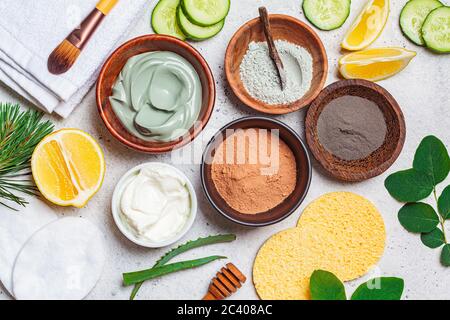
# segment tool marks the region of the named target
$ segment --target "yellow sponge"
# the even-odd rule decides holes
[[[350,281],[363,275],[378,262],[384,251],[386,234],[383,220],[377,209],[366,199],[358,195],[347,192],[337,192],[324,195],[310,204],[301,215],[297,228],[286,230],[275,235],[262,246],[256,258],[253,271],[253,280],[257,291],[261,299],[309,299],[309,278],[314,270],[321,269],[332,272],[343,281]]]

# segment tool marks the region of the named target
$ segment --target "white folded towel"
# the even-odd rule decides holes
[[[130,26],[139,19],[145,8],[152,3],[147,0],[120,0],[116,6],[104,20],[81,54],[74,66],[66,73],[62,75],[53,75],[48,72],[47,67],[48,56],[62,41],[95,7],[97,0],[0,0],[0,81],[37,106],[50,113],[55,112],[66,118],[80,102],[95,82],[101,66],[112,50],[116,48],[125,37]]]

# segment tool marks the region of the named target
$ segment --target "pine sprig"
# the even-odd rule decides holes
[[[0,103],[0,204],[12,209],[6,202],[13,202],[24,207],[28,202],[18,194],[23,194],[36,195],[37,191],[36,187],[30,178],[31,174],[30,162],[32,154],[36,146],[42,139],[53,131],[53,124],[49,121],[42,121],[43,113],[33,110],[21,111],[19,105],[15,105],[8,103]]]

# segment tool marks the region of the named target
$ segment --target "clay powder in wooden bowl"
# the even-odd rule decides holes
[[[318,161],[330,175],[344,181],[362,181],[379,175],[388,169],[398,157],[402,149],[405,139],[405,121],[401,110],[394,98],[383,88],[371,82],[363,80],[347,80],[337,82],[324,89],[309,109],[306,120],[306,138],[313,154]]]
[[[246,58],[247,65],[260,65],[263,73],[269,71],[268,66],[272,63],[268,55],[261,61],[262,50],[266,41],[262,24],[259,18],[249,21],[236,32],[228,46],[225,59],[225,71],[230,86],[237,97],[245,104],[255,110],[270,114],[284,114],[296,111],[309,105],[320,92],[324,86],[328,70],[328,63],[325,49],[318,35],[308,25],[293,17],[285,15],[275,14],[270,16],[271,30],[281,55],[288,59],[284,61],[286,68],[297,64],[297,69],[305,69],[304,65],[309,65],[306,69],[311,68],[310,75],[304,75],[309,84],[307,88],[302,88],[307,91],[299,99],[283,104],[270,104],[258,99],[250,94],[243,83],[241,66]],[[294,74],[294,78],[303,76],[297,71],[291,70]],[[275,101],[283,99],[291,100],[283,95],[276,97]],[[259,84],[260,90],[263,79],[255,79]],[[303,60],[312,60],[308,62],[298,64]],[[267,86],[273,87],[277,84],[271,83]],[[252,72],[244,72],[247,77]],[[265,92],[260,92],[264,96]]]
[[[291,195],[295,188],[297,177],[297,168],[294,154],[287,144],[276,136],[264,129],[250,128],[242,130],[237,130],[220,144],[216,150],[212,165],[212,179],[216,189],[229,206],[243,214],[258,214],[271,210],[280,204]]]
[[[311,180],[311,163],[306,147],[296,132],[282,122],[265,117],[246,117],[232,122],[223,127],[211,140],[205,150],[203,155],[201,171],[202,185],[207,198],[218,213],[232,221],[246,226],[261,227],[280,222],[295,212],[303,201],[308,191]],[[259,148],[255,143],[239,143],[235,146],[223,148],[223,141],[236,142],[231,138],[234,133],[249,140],[251,131],[256,134],[264,133],[269,137],[271,133],[279,137],[279,148],[268,149],[272,143],[265,142],[268,148],[264,150],[264,141]],[[245,152],[251,150],[257,149],[259,154],[252,152]],[[263,141],[260,135],[255,141],[259,142]],[[256,154],[257,158],[249,159]]]

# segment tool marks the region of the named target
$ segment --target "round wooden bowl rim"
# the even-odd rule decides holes
[[[261,113],[278,115],[291,113],[306,107],[319,95],[325,84],[328,72],[328,60],[326,50],[318,34],[308,25],[302,21],[292,16],[281,14],[269,14],[270,19],[280,19],[288,21],[298,25],[310,33],[319,45],[321,54],[323,57],[323,67],[324,71],[319,83],[311,97],[301,103],[303,97],[292,103],[284,105],[272,105],[253,99],[254,101],[248,99],[235,85],[230,79],[232,78],[231,73],[229,59],[231,59],[233,49],[236,44],[238,36],[248,27],[250,27],[260,23],[260,18],[255,18],[248,21],[237,30],[228,44],[225,56],[225,72],[229,85],[234,93],[242,103],[255,110]]]
[[[306,116],[305,123],[306,141],[315,159],[318,161],[328,174],[337,179],[348,182],[358,182],[367,180],[380,175],[390,168],[400,155],[404,145],[406,137],[406,126],[403,113],[398,103],[392,95],[383,87],[373,82],[360,79],[354,79],[350,80],[340,80],[326,87],[311,105]],[[375,88],[379,90],[375,92],[382,96],[386,101],[398,120],[398,126],[400,134],[394,150],[388,159],[379,165],[367,170],[363,170],[359,172],[344,173],[339,170],[335,164],[327,161],[318,147],[319,141],[315,138],[314,130],[316,129],[317,123],[314,118],[322,102],[326,97],[335,92],[344,88],[356,86],[362,87],[373,90]]]
[[[215,210],[228,220],[241,225],[249,227],[263,227],[275,224],[286,219],[294,213],[301,205],[308,194],[312,180],[312,165],[309,153],[305,143],[298,133],[289,126],[281,121],[263,116],[249,116],[237,119],[230,122],[221,128],[210,140],[205,148],[202,156],[201,169],[201,182],[204,193],[209,202]],[[205,159],[219,136],[224,134],[226,129],[236,124],[243,123],[252,120],[260,120],[270,122],[277,126],[282,127],[292,134],[300,143],[307,162],[306,171],[308,178],[305,188],[300,198],[296,201],[294,206],[288,211],[279,217],[270,221],[262,223],[254,222],[248,222],[240,220],[227,213],[216,204],[208,190],[210,183],[206,181],[205,174],[206,166]],[[297,151],[291,150],[294,152],[299,152]]]
[[[121,143],[135,150],[146,153],[157,154],[166,153],[182,147],[193,141],[206,126],[210,119],[214,108],[216,97],[216,90],[214,76],[207,62],[201,54],[191,45],[172,36],[152,34],[137,37],[129,40],[114,50],[105,62],[99,74],[96,86],[96,96],[97,108],[101,118],[110,133]],[[108,120],[102,106],[102,100],[100,94],[101,88],[105,75],[111,64],[120,52],[126,50],[141,41],[152,41],[157,42],[162,40],[173,43],[187,50],[200,64],[205,73],[210,93],[208,99],[208,103],[206,112],[203,118],[196,120],[201,122],[201,126],[195,128],[194,132],[189,132],[189,138],[184,137],[180,142],[179,139],[164,144],[166,145],[161,147],[155,146],[150,147],[135,143],[123,137]]]

